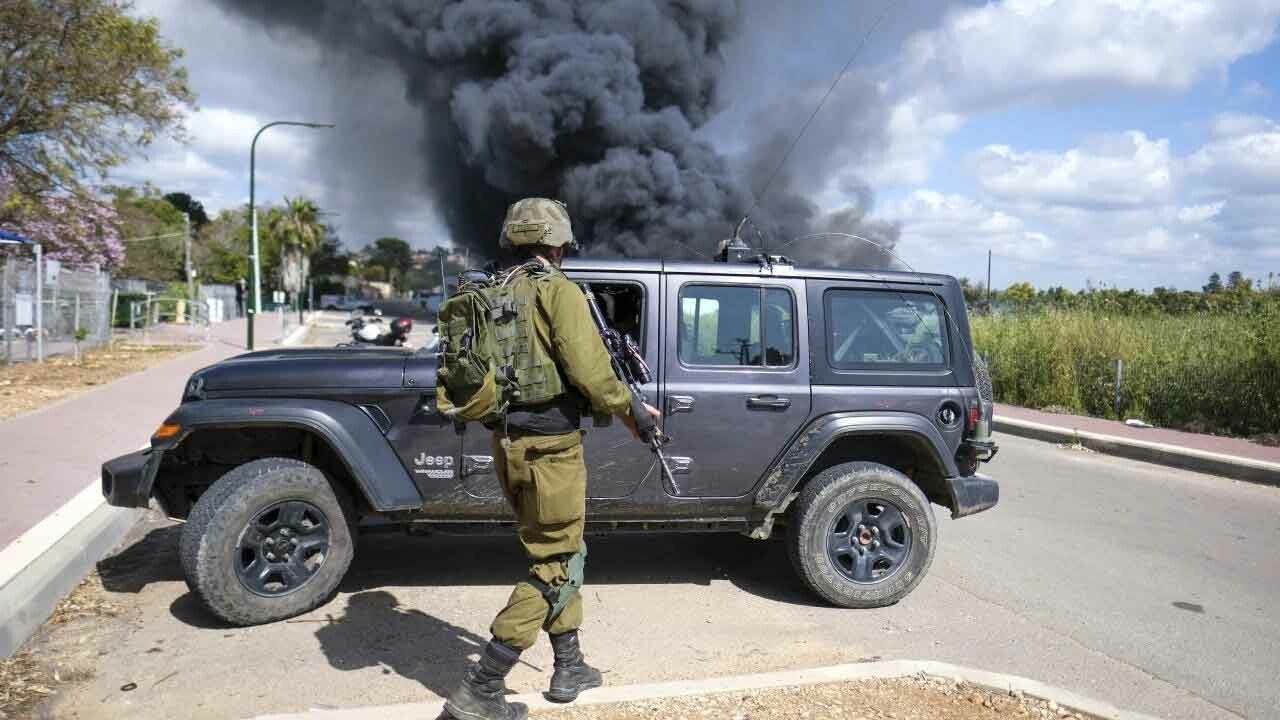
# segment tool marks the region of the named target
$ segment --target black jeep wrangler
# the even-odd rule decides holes
[[[976,470],[996,453],[988,432],[993,406],[986,371],[974,357],[961,288],[953,277],[914,273],[803,269],[767,260],[747,263],[575,260],[564,266],[571,279],[590,283],[612,327],[635,337],[655,377],[644,393],[664,411],[670,479],[660,469],[656,457],[621,424],[587,430],[589,532],[686,530],[739,533],[764,540],[782,526],[795,569],[813,591],[835,605],[864,608],[888,605],[908,595],[929,569],[938,538],[932,503],[960,518],[993,507],[998,500],[998,484]],[[150,448],[106,462],[102,469],[103,492],[112,506],[146,507],[153,497],[169,516],[185,520],[179,550],[188,585],[218,617],[235,624],[265,623],[306,612],[331,599],[352,560],[360,528],[373,525],[427,526],[437,531],[507,528],[511,519],[494,472],[490,433],[481,426],[456,427],[433,407],[437,360],[432,350],[307,348],[251,352],[200,370],[189,379],[179,406],[152,437]]]

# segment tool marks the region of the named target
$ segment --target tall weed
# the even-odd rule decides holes
[[[1140,417],[1159,426],[1242,436],[1280,432],[1280,303],[1268,302],[1239,311],[1173,315],[1121,315],[1089,310],[1046,309],[1014,314],[971,318],[975,348],[989,359],[997,400],[1030,407],[1062,406],[1081,413],[1108,418]],[[1124,360],[1120,413],[1115,412],[1116,359]]]

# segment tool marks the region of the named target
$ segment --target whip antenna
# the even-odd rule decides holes
[[[788,148],[773,170],[748,211],[747,217],[757,208],[770,187],[811,124],[835,90],[837,86],[868,42],[871,36],[878,28],[886,18],[890,10],[893,6],[893,2],[887,2],[883,11],[876,19],[867,31],[812,112],[790,144]],[[742,229],[740,223],[738,229]]]

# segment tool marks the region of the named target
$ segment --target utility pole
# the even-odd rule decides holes
[[[989,311],[990,310],[991,296],[991,278],[992,256],[992,252],[989,248],[988,255],[987,277],[986,286],[986,303]]]
[[[190,216],[189,212],[184,212],[184,263],[187,287],[187,299],[190,306],[188,312],[194,314],[194,305],[196,301],[194,293],[193,270],[191,258],[191,231]]]

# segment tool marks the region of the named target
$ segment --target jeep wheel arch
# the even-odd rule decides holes
[[[282,399],[256,400],[209,400],[181,405],[165,422],[182,426],[182,432],[169,443],[154,445],[154,449],[170,453],[197,452],[208,455],[199,445],[217,437],[226,438],[249,433],[265,439],[264,447],[245,456],[229,458],[240,462],[278,452],[281,441],[274,438],[283,433],[319,444],[316,450],[330,454],[351,481],[351,493],[376,512],[419,509],[423,500],[410,475],[376,424],[358,407],[337,401]],[[166,462],[162,464],[155,481],[157,494],[166,474]],[[217,463],[225,469],[226,463]]]
[[[958,474],[954,460],[946,451],[946,445],[940,433],[925,417],[911,413],[852,412],[831,414],[817,418],[801,432],[770,471],[756,493],[755,502],[757,507],[770,510],[777,508],[808,479],[837,464],[855,461],[875,462],[903,473],[919,486],[930,501],[955,511],[957,503],[944,479]]]

